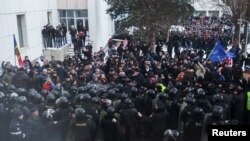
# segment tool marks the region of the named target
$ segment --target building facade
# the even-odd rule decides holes
[[[20,48],[20,52],[23,59],[25,56],[29,56],[30,60],[36,59],[43,54],[43,43],[42,36],[41,32],[44,26],[49,23],[54,26],[54,27],[60,23],[65,23],[68,29],[73,25],[76,27],[80,22],[84,25],[87,30],[88,40],[92,43],[93,47],[93,51],[98,51],[100,46],[104,47],[107,43],[108,39],[114,34],[114,24],[109,15],[106,14],[106,10],[108,7],[104,0],[0,0],[0,46],[1,50],[0,55],[0,62],[5,61],[9,61],[14,65],[16,58],[14,52],[13,33],[15,36],[18,44]],[[69,36],[69,31],[66,35]]]
[[[114,33],[114,23],[113,21],[107,13],[106,15],[106,10],[108,7],[107,3],[103,0],[57,0],[57,3],[59,15],[59,21],[62,23],[66,23],[68,30],[71,26],[75,26],[77,28],[78,24],[82,23],[86,29],[89,41],[90,42],[92,43],[93,47],[93,51],[96,51],[100,48],[98,47],[102,47],[106,46],[108,40]]]
[[[1,5],[0,6],[0,46],[1,50],[0,55],[0,62],[5,61],[9,61],[13,64],[15,64],[16,56],[15,58],[14,50],[13,35],[15,35],[18,45],[19,45],[22,58],[27,55],[32,60],[38,58],[42,53],[42,49],[43,47],[41,29],[42,31],[43,26],[49,22],[52,24],[58,24],[57,7],[57,0],[0,0]]]
[[[194,8],[195,10],[194,15],[197,16],[201,14],[203,15],[212,17],[213,16],[220,17],[224,14],[231,14],[231,11],[229,7],[224,5],[225,4],[221,1],[223,0],[188,0]]]

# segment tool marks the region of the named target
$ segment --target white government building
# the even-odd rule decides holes
[[[14,64],[16,58],[14,54],[13,34],[15,34],[18,46],[19,45],[22,58],[25,56],[29,56],[29,59],[32,60],[39,58],[43,53],[43,43],[41,31],[48,22],[55,27],[61,22],[66,23],[67,28],[73,25],[76,27],[79,22],[83,23],[88,29],[89,40],[90,40],[94,48],[92,49],[95,51],[99,49],[99,47],[106,45],[109,38],[113,35],[114,31],[114,23],[111,19],[109,15],[106,14],[106,10],[108,6],[104,0],[0,0],[0,49],[0,62],[5,61],[9,61]]]

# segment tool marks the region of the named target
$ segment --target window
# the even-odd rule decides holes
[[[59,16],[62,17],[66,17],[66,10],[59,10]]]
[[[72,10],[68,10],[67,13],[67,17],[74,17],[74,11]]]
[[[78,10],[74,11],[76,12],[76,17],[88,17],[88,13],[87,10]]]
[[[51,23],[52,19],[52,13],[51,12],[47,12],[47,17],[48,23]]]
[[[88,19],[86,19],[85,22],[85,28],[88,32],[89,29],[88,24]]]
[[[60,19],[60,23],[64,23],[66,26],[66,19]]]
[[[74,20],[75,19],[68,19],[68,28],[69,30],[71,26],[74,25],[75,25]]]
[[[84,25],[87,30],[88,30],[88,11],[86,10],[59,10],[58,13],[60,22],[62,23],[66,23],[64,24],[67,25],[68,31],[73,24],[77,29],[77,25],[81,22]]]
[[[27,31],[26,24],[25,15],[17,15],[17,24],[18,30],[19,42],[19,46],[22,47],[28,46],[27,37]]]

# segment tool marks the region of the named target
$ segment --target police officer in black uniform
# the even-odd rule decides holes
[[[171,120],[170,116],[168,112],[165,108],[165,104],[160,99],[156,99],[153,104],[153,111],[149,118],[151,118],[150,119],[152,126],[152,131],[150,139],[150,141],[159,141],[163,140],[163,134],[165,130],[166,129],[168,128],[171,121]]]
[[[74,134],[70,137],[72,137],[72,141],[94,141],[95,137],[96,125],[94,121],[90,118],[87,117],[86,111],[82,108],[77,108],[75,111],[75,119],[71,121],[70,130],[72,130],[72,134]]]
[[[121,125],[124,131],[125,135],[125,140],[127,141],[131,141],[136,140],[138,136],[137,136],[139,131],[137,130],[138,128],[138,122],[140,117],[137,110],[134,107],[131,99],[127,98],[124,102],[125,103],[125,107],[124,108],[120,110],[120,115]]]
[[[212,111],[212,107],[211,103],[207,100],[205,96],[205,92],[203,88],[198,88],[196,91],[196,100],[197,106],[201,107],[204,111],[206,113],[208,113]]]
[[[183,140],[186,141],[200,141],[201,139],[203,126],[204,114],[205,114],[202,108],[198,107],[196,107],[192,112],[192,118],[188,120],[184,127],[183,132]],[[193,134],[194,133],[196,134]]]
[[[107,113],[104,117],[101,122],[101,127],[103,128],[104,134],[104,141],[124,141],[124,136],[122,135],[122,131],[120,123],[118,119],[114,116],[115,112],[115,111],[114,107],[108,107],[107,109]]]
[[[13,113],[13,118],[10,124],[10,141],[25,141],[26,137],[26,133],[24,124],[22,120],[23,120],[23,116],[24,117],[22,112],[20,111],[22,110],[15,110]]]
[[[0,97],[0,120],[1,118],[0,123],[0,141],[5,141],[9,140],[9,128],[11,116],[9,111],[7,107],[5,107],[4,103],[1,103],[2,101],[1,95]]]
[[[27,141],[34,141],[32,140],[40,141],[44,141],[44,125],[43,125],[39,115],[38,107],[32,107],[31,110],[31,115],[27,121],[26,123],[27,129],[27,133],[26,135]]]
[[[224,109],[222,106],[214,106],[212,111],[212,115],[209,117],[208,117],[207,121],[206,121],[208,125],[225,125]]]

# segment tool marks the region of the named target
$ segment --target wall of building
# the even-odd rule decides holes
[[[56,0],[0,0],[1,5],[0,6],[0,50],[1,48],[0,55],[0,61],[9,61],[14,64],[15,60],[13,38],[13,34],[15,34],[17,42],[19,46],[19,38],[17,22],[17,15],[21,14],[26,16],[25,17],[27,37],[27,46],[20,48],[22,58],[27,55],[32,60],[38,58],[42,53],[42,46],[43,48],[41,31],[44,25],[48,24],[48,17],[47,12],[51,12],[50,21],[51,24],[54,25],[58,24],[57,4]]]
[[[99,50],[100,47],[105,47],[109,38],[114,34],[114,23],[113,21],[107,13],[106,15],[106,11],[108,7],[107,3],[103,0],[89,0],[88,5],[88,11],[89,17],[88,15],[89,21],[89,32],[90,40],[92,43],[94,52]]]
[[[57,0],[57,3],[58,9],[85,9],[89,8],[86,6],[88,5],[87,2],[89,1],[85,0]]]
[[[214,16],[221,17],[223,15],[223,11],[221,5],[222,7],[223,3],[221,0],[191,0],[190,2],[194,8],[196,12],[194,14],[195,16],[199,16],[197,15],[202,14],[208,16]]]

